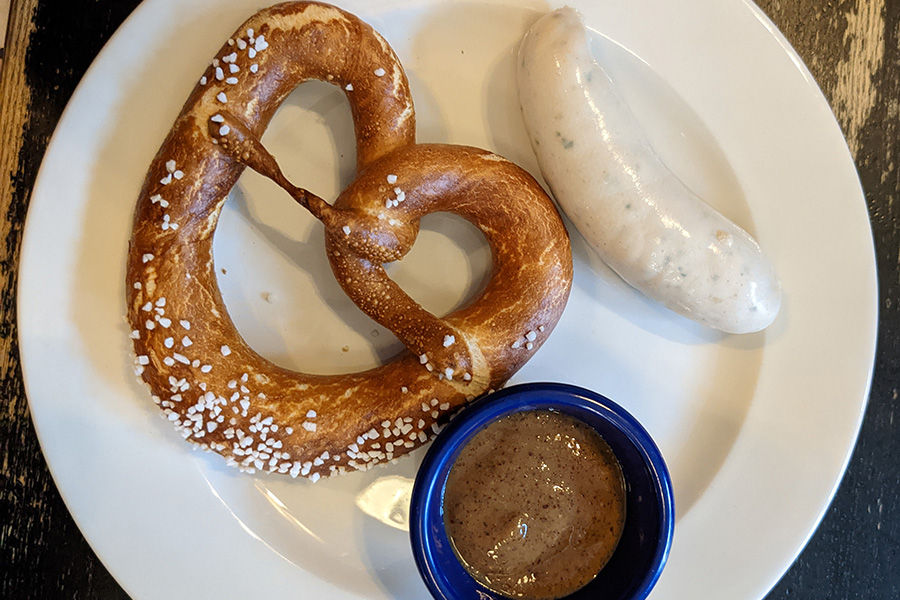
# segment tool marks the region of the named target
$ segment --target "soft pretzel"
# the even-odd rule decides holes
[[[571,286],[572,268],[568,237],[553,204],[530,175],[498,155],[469,147],[415,144],[415,117],[406,77],[393,51],[379,34],[353,15],[324,4],[298,2],[276,5],[253,16],[228,40],[201,78],[152,163],[137,204],[127,267],[127,300],[138,375],[149,385],[155,401],[188,441],[226,456],[229,464],[251,472],[257,470],[318,478],[391,460],[429,441],[452,412],[468,401],[504,384],[539,348],[560,318]],[[365,372],[331,376],[303,374],[276,366],[250,348],[235,329],[218,290],[212,251],[213,236],[222,204],[246,165],[272,178],[325,224],[328,259],[344,291],[370,316],[393,331],[409,350],[389,363]],[[316,78],[341,87],[350,103],[356,134],[358,176],[332,205],[289,183],[258,140],[280,103],[299,83]],[[437,318],[420,307],[387,276],[381,264],[402,258],[415,241],[421,216],[436,211],[452,212],[474,223],[487,237],[493,260],[490,282],[477,298],[447,317]]]

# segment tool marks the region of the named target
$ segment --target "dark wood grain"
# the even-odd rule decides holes
[[[868,203],[878,259],[881,310],[878,347],[872,391],[860,438],[847,474],[826,517],[804,552],[767,599],[900,599],[900,432],[900,217],[900,171],[897,166],[900,148],[900,3],[889,0],[760,0],[759,4],[799,52],[827,96],[854,155]],[[83,598],[103,600],[127,598],[84,541],[60,498],[41,455],[27,409],[19,364],[15,315],[16,268],[23,221],[29,194],[48,140],[73,89],[104,42],[138,2],[128,0],[14,0],[0,85],[0,205],[5,245],[0,246],[0,496],[0,598]]]

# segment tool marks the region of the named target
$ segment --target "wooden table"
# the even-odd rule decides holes
[[[763,0],[759,3],[799,52],[824,91],[847,138],[865,188],[876,244],[881,294],[879,344],[870,401],[856,451],[834,503],[804,552],[767,598],[772,599],[900,598],[900,399],[900,201],[900,87],[900,3],[883,0]],[[19,363],[15,303],[19,246],[31,189],[49,138],[72,91],[100,48],[139,1],[129,0],[13,0],[0,88],[0,224],[6,243],[0,247],[0,470],[0,598],[84,598],[104,600],[127,597],[94,555],[70,517],[47,470],[29,416]]]

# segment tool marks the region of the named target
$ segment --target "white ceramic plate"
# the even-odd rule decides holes
[[[742,0],[575,1],[596,34],[595,51],[602,54],[665,160],[695,189],[755,234],[777,264],[786,294],[782,313],[767,333],[738,337],[709,332],[648,302],[613,276],[573,233],[576,275],[570,302],[555,334],[514,381],[556,380],[593,388],[628,407],[656,437],[674,476],[678,518],[672,556],[653,599],[749,599],[763,596],[795,558],[830,502],[856,438],[871,375],[877,312],[873,248],[866,208],[851,158],[827,104],[800,60],[757,8]],[[405,496],[418,461],[316,483],[273,476],[247,476],[226,468],[217,456],[193,452],[168,425],[132,373],[123,291],[124,266],[132,212],[146,168],[199,75],[220,44],[259,5],[248,0],[146,0],[103,50],[73,97],[54,135],[32,197],[21,261],[19,308],[22,358],[33,418],[53,475],[80,528],[113,574],[134,598],[267,597],[415,599],[427,595],[414,569],[404,527]],[[240,330],[257,349],[280,364],[321,372],[355,371],[399,350],[390,334],[371,323],[342,296],[325,265],[320,228],[271,184],[245,174],[224,213],[214,246],[224,294]],[[382,32],[400,55],[411,81],[419,118],[419,140],[479,145],[498,152],[537,173],[516,104],[512,67],[514,47],[527,26],[551,6],[530,0],[456,2],[412,0],[371,4],[358,0],[343,3]],[[334,88],[315,84],[300,88],[279,113],[264,138],[295,182],[331,199],[352,176],[354,158],[347,106]],[[490,260],[479,236],[465,222],[431,216],[416,248],[392,273],[416,297],[436,312],[446,312],[478,286]]]

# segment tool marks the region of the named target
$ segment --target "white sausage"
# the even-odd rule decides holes
[[[519,95],[527,130],[544,178],[564,212],[600,257],[628,283],[672,310],[708,326],[730,333],[747,333],[765,329],[775,318],[780,308],[781,288],[771,265],[755,240],[689,190],[657,157],[614,84],[592,56],[584,25],[575,9],[562,8],[540,19],[528,32],[519,49],[518,64]]]

